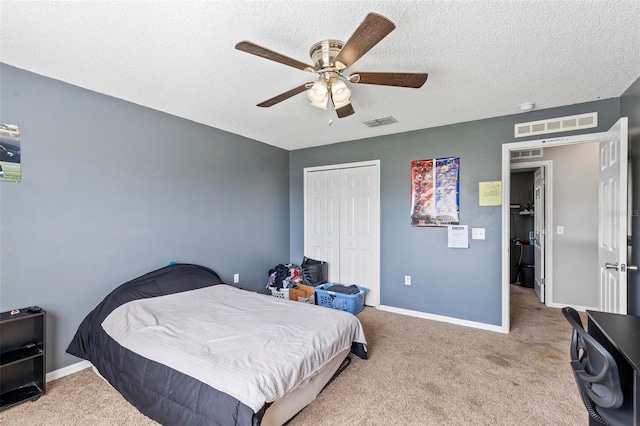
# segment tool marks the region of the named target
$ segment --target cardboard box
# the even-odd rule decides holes
[[[315,304],[315,287],[301,284],[296,287],[289,289],[289,299],[291,300],[313,304]]]

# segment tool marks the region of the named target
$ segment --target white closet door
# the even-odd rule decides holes
[[[340,257],[339,252],[340,246],[340,211],[339,207],[340,201],[340,175],[333,170],[310,172],[307,181],[307,228],[306,233],[307,239],[307,248],[306,255],[314,259],[328,262],[329,282],[340,282]]]
[[[379,268],[378,251],[379,205],[378,175],[374,166],[341,169],[340,204],[340,282],[346,284],[356,284],[369,289],[365,303],[374,306],[379,305]]]
[[[380,255],[379,244],[380,213],[379,164],[360,164],[351,166],[343,165],[330,169],[313,170],[305,171],[306,180],[305,195],[305,256],[328,262],[329,282],[348,284],[355,284],[369,289],[364,302],[370,306],[380,306]]]

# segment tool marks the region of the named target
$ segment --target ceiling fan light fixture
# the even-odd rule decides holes
[[[328,89],[326,81],[322,80],[318,80],[313,84],[311,88],[307,90],[307,95],[310,100],[314,103],[326,103],[328,95]]]
[[[336,79],[332,80],[331,85],[331,92],[333,101],[335,105],[348,103],[351,95],[351,90],[347,86],[342,80],[336,78]]]

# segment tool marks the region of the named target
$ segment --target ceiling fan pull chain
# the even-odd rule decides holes
[[[328,126],[330,126],[333,124],[331,111],[335,109],[333,102],[330,98],[329,100],[327,110],[328,115],[329,119],[328,122]],[[331,93],[329,91],[329,98],[331,97]]]

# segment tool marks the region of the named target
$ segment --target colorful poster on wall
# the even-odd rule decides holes
[[[19,126],[10,124],[0,124],[0,181],[20,182],[21,178],[21,160],[20,137],[20,131]]]
[[[459,157],[450,157],[446,158],[418,160],[411,161],[411,226],[443,226],[459,224]]]

